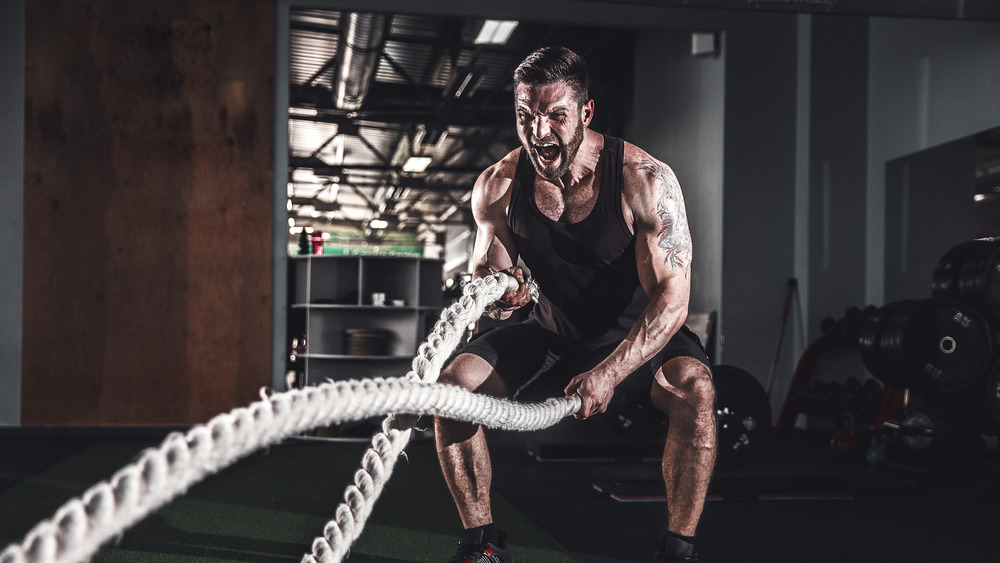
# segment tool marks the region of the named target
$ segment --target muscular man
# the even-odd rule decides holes
[[[667,523],[654,562],[696,561],[692,541],[703,506],[716,454],[714,394],[709,361],[696,337],[685,327],[689,298],[692,248],[681,190],[671,169],[636,146],[589,129],[595,102],[589,98],[587,69],[581,58],[567,48],[545,47],[529,55],[515,71],[515,114],[521,145],[482,173],[474,187],[472,205],[478,230],[471,263],[476,278],[505,270],[522,282],[518,290],[507,293],[488,314],[503,319],[530,300],[518,262],[519,258],[538,282],[540,297],[528,320],[499,327],[470,341],[443,371],[440,381],[497,397],[508,397],[529,383],[558,381],[559,389],[582,398],[581,420],[629,401],[642,401],[670,418],[662,462],[667,498]],[[482,427],[438,417],[435,422],[437,450],[443,472],[464,526],[457,553],[448,563],[511,562],[505,534],[494,525],[490,508],[491,462]]]

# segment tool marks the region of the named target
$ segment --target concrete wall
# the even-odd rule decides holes
[[[643,70],[635,76],[634,121],[627,138],[670,166],[678,177],[684,194],[694,249],[690,311],[696,312],[722,311],[722,264],[723,248],[721,203],[723,199],[723,169],[725,69],[724,49],[718,57],[691,55],[691,32],[679,30],[643,30],[636,37],[635,68]]]
[[[889,202],[886,193],[886,162],[920,150],[950,142],[1000,125],[1000,23],[874,18],[869,23],[870,51],[868,109],[867,233],[866,292],[869,303],[882,304],[886,299],[886,221]],[[938,254],[939,247],[912,246],[908,252]]]
[[[791,15],[734,21],[726,30],[726,93],[724,202],[723,318],[721,325],[724,337],[725,363],[741,367],[764,381],[768,378],[780,332],[781,317],[788,281],[795,273],[795,202],[797,115],[797,19]]]
[[[931,298],[933,273],[942,256],[951,248],[975,237],[974,207],[976,155],[975,138],[969,136],[886,162],[885,179],[886,213],[884,225],[885,240],[884,287],[886,302],[908,299]]]
[[[0,83],[0,168],[3,172],[0,176],[0,293],[3,297],[0,301],[0,391],[0,425],[15,425],[20,423],[21,371],[22,272],[21,267],[23,252],[23,166],[24,106],[25,0],[11,0],[0,4],[0,75],[3,79]]]
[[[808,187],[810,195],[808,245],[808,334],[810,340],[819,336],[819,320],[825,317],[839,318],[849,306],[865,306],[865,270],[861,267],[865,254],[865,209],[858,203],[864,201],[867,157],[868,23],[867,18],[813,17],[811,21],[810,90],[809,106],[810,119]]]

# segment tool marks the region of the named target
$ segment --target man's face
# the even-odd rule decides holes
[[[563,80],[540,86],[518,85],[515,91],[515,108],[518,136],[538,174],[548,180],[553,181],[565,175],[583,140],[584,132],[592,117],[593,102],[589,101],[582,105],[577,102],[570,87]]]

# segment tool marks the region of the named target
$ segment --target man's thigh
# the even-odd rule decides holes
[[[507,390],[509,395],[513,395],[533,378],[546,365],[552,344],[548,333],[534,322],[526,321],[518,323],[503,325],[475,335],[471,341],[458,350],[459,358],[463,354],[471,354],[483,360],[497,373]]]

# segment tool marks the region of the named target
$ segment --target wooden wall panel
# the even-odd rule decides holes
[[[188,425],[251,402],[270,378],[274,9],[273,0],[179,1],[175,0],[39,0],[27,4],[22,419],[24,425]]]

